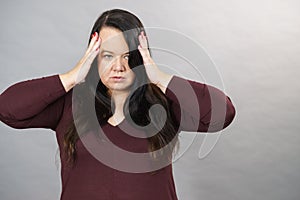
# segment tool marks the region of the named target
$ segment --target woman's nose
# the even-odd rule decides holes
[[[122,58],[118,57],[117,57],[114,62],[113,65],[113,70],[116,71],[124,71],[125,70],[125,66],[123,60],[122,62]]]

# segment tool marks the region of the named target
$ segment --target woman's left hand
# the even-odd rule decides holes
[[[144,65],[146,70],[147,75],[151,82],[155,84],[159,87],[164,91],[165,91],[165,88],[171,79],[172,77],[172,75],[166,73],[160,70],[155,63],[151,57],[148,48],[147,42],[147,38],[144,33],[143,30],[140,35],[138,37],[140,44],[138,47],[140,53],[141,53],[143,60]]]

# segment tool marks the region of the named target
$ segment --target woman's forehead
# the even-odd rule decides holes
[[[113,28],[106,27],[102,29],[101,29],[100,33],[101,41],[100,52],[104,50],[116,53],[121,54],[128,52],[128,46],[122,33],[120,30]]]

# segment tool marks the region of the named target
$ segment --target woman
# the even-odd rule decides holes
[[[0,96],[0,113],[1,121],[11,127],[19,129],[30,128],[48,128],[55,131],[60,151],[62,183],[61,199],[86,199],[90,200],[109,199],[141,199],[145,200],[149,199],[173,200],[177,199],[172,170],[172,155],[178,147],[178,132],[183,131],[212,132],[219,131],[227,127],[232,121],[235,115],[235,109],[229,97],[215,87],[168,74],[160,70],[151,57],[146,34],[143,25],[137,17],[128,11],[117,9],[113,9],[104,12],[96,21],[91,32],[88,47],[84,55],[73,69],[65,73],[19,82],[9,87]],[[122,157],[111,144],[115,145],[127,152],[144,153],[149,153],[146,161],[132,160]],[[225,109],[214,109],[223,104]]]

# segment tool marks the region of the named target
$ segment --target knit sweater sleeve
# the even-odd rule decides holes
[[[230,98],[223,92],[219,89],[213,86],[187,79],[174,75],[171,79],[167,86],[165,94],[170,104],[170,109],[174,120],[180,131],[203,132],[217,132],[227,127],[233,120],[235,116],[236,112],[235,108]]]
[[[22,81],[14,84],[8,87],[0,96],[0,120],[4,123],[13,128],[19,129],[32,128],[47,128],[55,130],[62,114],[64,103],[64,96],[66,92],[58,74],[52,75],[28,80]]]

